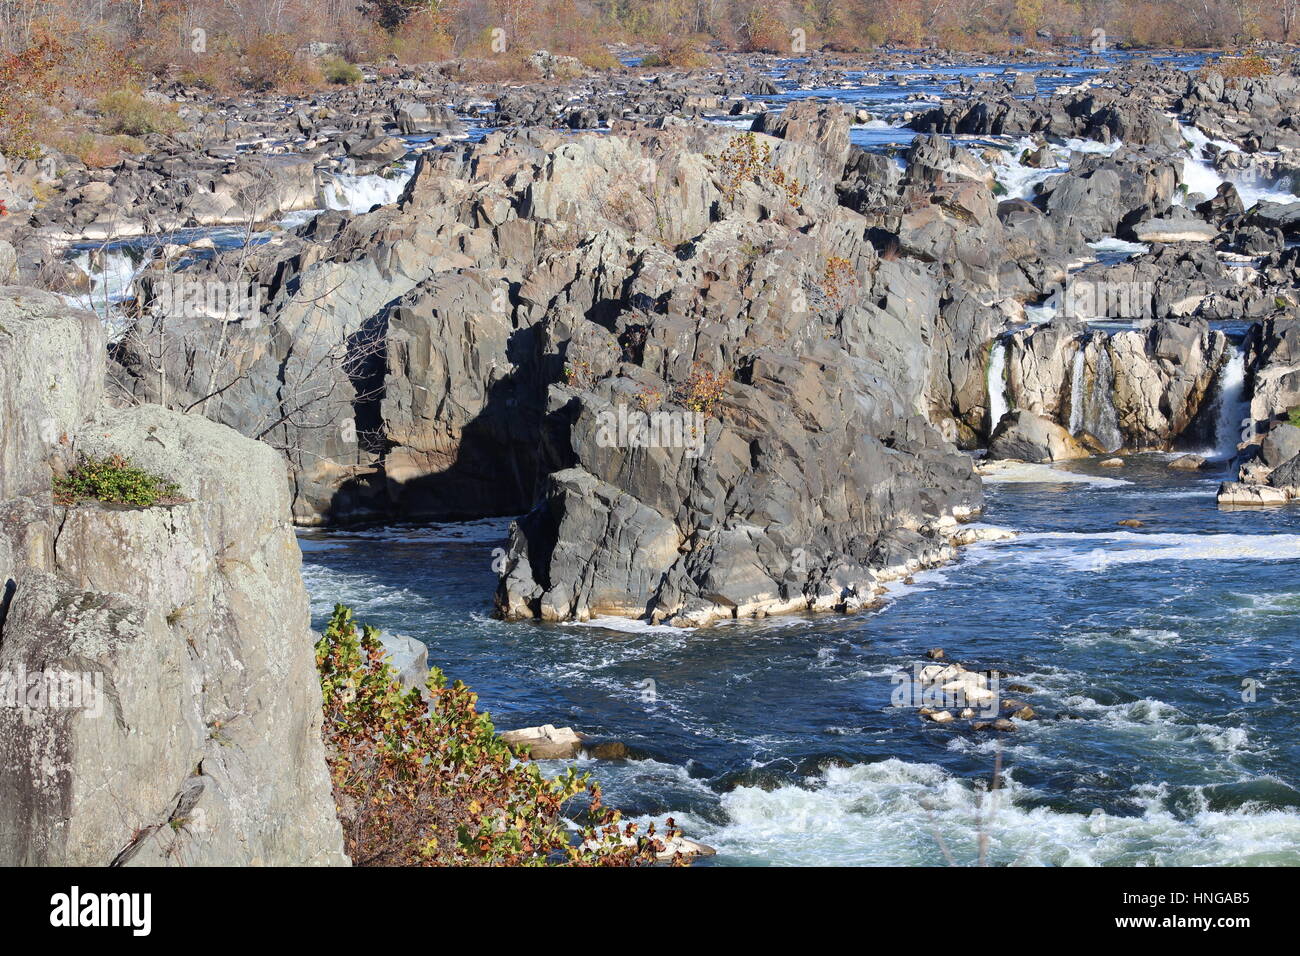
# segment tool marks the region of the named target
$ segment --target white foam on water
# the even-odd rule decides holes
[[[1025,316],[1027,321],[1036,325],[1044,324],[1055,319],[1059,311],[1059,303],[1054,296],[1039,305],[1025,305]]]
[[[397,201],[414,172],[415,164],[409,161],[404,163],[390,176],[375,174],[366,175],[334,174],[331,181],[322,186],[322,195],[326,208],[359,214],[367,212],[377,205],[388,205]]]
[[[1007,151],[999,150],[996,157],[990,166],[997,180],[1006,190],[1006,198],[1030,199],[1034,195],[1035,187],[1040,183],[1064,171],[1056,150],[1052,151],[1057,161],[1055,165],[1043,168],[1033,167],[1022,164],[1020,160],[1026,151],[1033,152],[1038,148],[1032,139],[1022,138],[1011,144],[1012,148]]]
[[[1000,462],[994,461],[981,464],[981,479],[987,484],[1013,483],[1077,484],[1095,487],[1114,487],[1131,484],[1129,480],[1079,473],[1057,468],[1045,463],[1011,462]]]
[[[137,252],[138,262],[125,250],[98,250],[99,265],[92,265],[92,251],[80,252],[72,261],[89,278],[90,288],[88,292],[77,295],[63,295],[64,299],[75,307],[96,313],[110,332],[110,341],[115,341],[132,325],[131,320],[122,314],[118,306],[125,300],[134,295],[133,285],[136,277],[149,266],[149,255]]]
[[[311,611],[315,615],[329,614],[337,602],[353,608],[359,620],[365,620],[366,616],[375,611],[395,608],[407,613],[416,613],[429,610],[429,602],[424,597],[407,589],[389,586],[369,576],[350,574],[320,565],[305,562],[302,567],[302,577],[310,598]]]
[[[1300,197],[1288,191],[1261,185],[1257,179],[1244,179],[1240,176],[1230,176],[1226,179],[1212,166],[1206,147],[1212,145],[1225,152],[1242,152],[1238,146],[1228,141],[1211,139],[1195,126],[1180,124],[1182,135],[1191,146],[1183,163],[1183,179],[1187,186],[1188,193],[1200,193],[1211,198],[1223,182],[1232,182],[1247,210],[1260,201],[1283,203],[1300,202]],[[1175,204],[1184,204],[1183,195],[1177,195],[1174,200]]]
[[[771,863],[789,865],[912,865],[977,864],[981,833],[987,836],[990,865],[1177,865],[1300,862],[1300,813],[1249,808],[1220,813],[1203,808],[1187,816],[1176,816],[1165,807],[1165,792],[1157,788],[1133,793],[1140,812],[1133,816],[1064,812],[1031,803],[1038,795],[1005,773],[1002,788],[992,795],[932,764],[912,763],[893,758],[877,763],[830,769],[810,786],[783,786],[771,791],[745,786],[722,796],[727,821],[720,825],[674,813],[690,834],[719,849],[721,863]]]
[[[736,117],[712,115],[705,117],[706,121],[715,125],[725,126],[731,128],[744,131],[751,131],[754,120],[754,116],[736,118]]]
[[[884,591],[881,598],[891,601],[898,600],[907,596],[929,591],[948,582],[948,578],[940,569],[931,569],[918,572],[909,576],[911,583],[907,583],[905,578],[888,582],[883,585]]]
[[[1108,143],[1104,143],[1097,140],[1074,138],[1069,138],[1064,141],[1064,147],[1068,152],[1091,153],[1099,154],[1108,156],[1113,155],[1123,147],[1123,140],[1115,139]]]
[[[1029,544],[1044,542],[1058,542],[1066,546],[1056,550],[1033,550],[1032,557],[1034,561],[1055,560],[1077,570],[1099,571],[1099,563],[1103,566],[1171,561],[1276,561],[1300,559],[1300,534],[1203,534],[1118,532],[1096,533],[1068,532],[1026,532],[1011,543]],[[1092,553],[1082,553],[1090,545],[1094,546]]]
[[[679,635],[695,630],[694,628],[672,626],[665,624],[653,624],[645,620],[607,616],[600,616],[584,621],[571,621],[561,622],[561,626],[583,628],[596,628],[632,634],[668,634]]]
[[[1032,138],[1022,137],[1012,142],[1010,151],[1000,152],[990,166],[997,180],[1005,189],[1007,198],[1031,199],[1037,186],[1051,178],[1068,171],[1071,153],[1093,153],[1110,155],[1122,147],[1122,142],[1117,140],[1107,145],[1096,141],[1071,138],[1060,144],[1047,144],[1056,162],[1052,166],[1041,168],[1024,165],[1020,160],[1026,151],[1034,152],[1040,147]]]
[[[1095,647],[1101,645],[1113,645],[1141,651],[1168,648],[1182,643],[1182,636],[1176,631],[1167,629],[1126,627],[1115,631],[1073,631],[1063,638],[1064,645],[1078,647]]]
[[[1112,236],[1086,244],[1098,253],[1115,252],[1121,252],[1131,256],[1150,252],[1150,245],[1141,243],[1123,240]]]
[[[1270,593],[1251,593],[1231,592],[1232,597],[1242,602],[1242,606],[1237,609],[1237,613],[1249,616],[1260,615],[1264,616],[1273,615],[1291,616],[1300,613],[1300,592],[1289,591]]]
[[[508,536],[512,518],[487,518],[469,521],[435,523],[417,526],[384,526],[351,530],[331,530],[326,533],[329,540],[369,540],[398,543],[438,544],[443,543],[492,543],[504,541]],[[303,529],[299,531],[300,539],[312,540],[315,533],[310,529]]]
[[[1066,695],[1062,701],[1070,710],[1122,736],[1138,738],[1148,745],[1176,745],[1183,756],[1194,760],[1198,751],[1207,758],[1211,754],[1221,754],[1230,758],[1245,754],[1260,755],[1260,749],[1253,746],[1247,728],[1194,722],[1177,708],[1162,701],[1150,698],[1115,704],[1102,704],[1084,695]]]

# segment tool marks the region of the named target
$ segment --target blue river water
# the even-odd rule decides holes
[[[431,661],[475,688],[500,729],[550,723],[623,740],[636,759],[582,764],[604,784],[607,802],[640,819],[674,818],[687,834],[717,847],[716,865],[813,864],[975,864],[982,834],[992,865],[1300,864],[1300,753],[1294,716],[1300,703],[1300,510],[1220,510],[1213,494],[1226,469],[1187,474],[1167,468],[1168,456],[1143,455],[1114,470],[1090,462],[1026,469],[1012,481],[988,482],[985,522],[1019,531],[1017,539],[966,548],[958,562],[897,587],[882,609],[854,616],[803,616],[685,631],[621,621],[568,625],[499,622],[491,617],[493,549],[501,546],[506,521],[303,534],[304,570],[318,627],[336,600],[352,604],[362,620],[427,643]],[[898,683],[934,646],[967,665],[993,666],[1007,673],[1001,692],[1028,703],[1039,716],[1007,736],[937,725],[892,702]],[[1000,788],[986,792],[1000,762]]]
[[[427,643],[431,661],[475,688],[500,729],[550,723],[625,741],[635,760],[583,763],[604,784],[607,802],[645,820],[672,816],[687,833],[719,849],[714,865],[976,863],[982,836],[993,864],[1300,864],[1300,755],[1295,716],[1300,703],[1300,509],[1220,510],[1213,495],[1228,468],[1191,474],[1168,470],[1166,456],[1132,456],[1121,470],[1089,463],[1025,470],[1018,481],[988,482],[985,521],[1020,532],[1014,540],[966,548],[958,562],[894,589],[883,609],[854,616],[791,617],[687,631],[616,621],[569,625],[503,623],[491,617],[494,550],[503,546],[508,521],[300,534],[315,626],[320,627],[336,601],[352,604],[361,620]],[[914,709],[891,706],[898,683],[935,646],[953,660],[1008,672],[1003,692],[1028,702],[1040,717],[1001,737],[925,722]],[[895,124],[915,93],[944,95],[964,76],[1000,73],[1001,67],[922,69],[879,78],[849,75],[843,87],[799,90],[782,73],[773,105],[804,96],[831,96],[867,109],[882,119],[853,129],[854,142],[879,150],[906,143],[912,134]],[[342,177],[338,192],[353,210],[393,198],[393,184],[375,177]],[[144,248],[163,236],[112,245],[114,286],[126,287]],[[1092,69],[1037,69],[1040,93],[1080,80]],[[1017,195],[1044,174],[1008,161],[998,174]],[[195,230],[167,241],[211,235],[220,249],[245,241],[232,230]],[[999,765],[1001,788],[987,792]],[[1170,60],[1189,69],[1198,57]]]

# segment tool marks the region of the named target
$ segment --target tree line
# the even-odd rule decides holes
[[[1292,41],[1300,0],[0,0],[0,41],[8,54],[28,48],[40,33],[89,38],[154,68],[164,59],[180,61],[215,53],[243,52],[272,40],[295,50],[311,42],[335,44],[350,60],[390,56],[415,61],[541,48],[574,53],[615,42],[789,52],[813,50],[863,51],[886,45],[996,50],[1073,41],[1093,46],[1236,47],[1267,40]]]

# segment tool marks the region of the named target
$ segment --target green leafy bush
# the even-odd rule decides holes
[[[556,779],[546,779],[534,764],[519,762],[496,733],[488,715],[476,711],[477,696],[459,681],[449,684],[440,670],[432,668],[424,690],[405,689],[386,661],[376,628],[355,625],[351,609],[338,604],[315,650],[324,703],[323,738],[346,848],[354,865],[526,865],[625,866],[650,864],[663,848],[652,827],[640,838],[635,824],[620,824],[618,814],[602,807],[599,787],[572,769]],[[573,840],[561,812],[584,793],[589,798],[585,825]]]
[[[89,500],[94,500],[145,507],[181,501],[179,486],[174,482],[138,468],[128,459],[120,455],[112,455],[104,458],[82,457],[73,471],[66,476],[54,479],[54,491],[56,503],[71,506]]]
[[[642,58],[640,66],[651,68],[669,67],[688,70],[706,68],[712,64],[713,59],[704,49],[702,43],[694,37],[677,37],[665,42],[655,51],[648,54]]]
[[[1292,425],[1300,427],[1300,405],[1289,410],[1288,415],[1288,422]]]
[[[108,93],[99,101],[99,111],[103,116],[106,129],[109,133],[130,136],[138,136],[154,133],[174,132],[182,126],[173,106],[166,104],[150,102],[138,91],[130,89],[120,89]]]
[[[324,77],[329,83],[339,85],[353,85],[363,81],[363,74],[359,68],[340,57],[329,57],[321,60],[321,70]]]

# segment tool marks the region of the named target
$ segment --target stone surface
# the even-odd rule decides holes
[[[501,739],[519,755],[535,760],[571,759],[580,755],[583,750],[583,738],[571,728],[558,728],[548,724],[540,726],[507,731],[500,734]]]
[[[1286,504],[1289,499],[1287,492],[1283,489],[1267,485],[1235,482],[1227,482],[1220,486],[1217,496],[1217,502],[1221,505],[1244,506],[1269,506]]]
[[[996,459],[1009,459],[1032,462],[1050,462],[1089,457],[1089,452],[1061,426],[1045,418],[1026,411],[1016,411],[1005,416],[990,440],[989,457]]]
[[[1133,233],[1136,241],[1146,243],[1204,242],[1214,241],[1219,231],[1213,226],[1200,220],[1182,220],[1152,219],[1140,223],[1133,227]]]
[[[104,333],[98,320],[23,290],[0,290],[0,332],[10,347],[0,351],[0,405],[6,412],[5,481],[0,499],[0,571],[7,599],[0,609],[0,673],[76,674],[91,693],[72,706],[0,707],[0,859],[5,864],[305,865],[346,863],[320,739],[320,697],[299,554],[288,519],[288,492],[282,459],[274,450],[200,417],[147,405],[117,410],[101,405]],[[93,456],[124,455],[142,468],[178,482],[185,501],[149,509],[90,503],[55,509],[50,494],[53,467],[66,467],[68,448]]]

